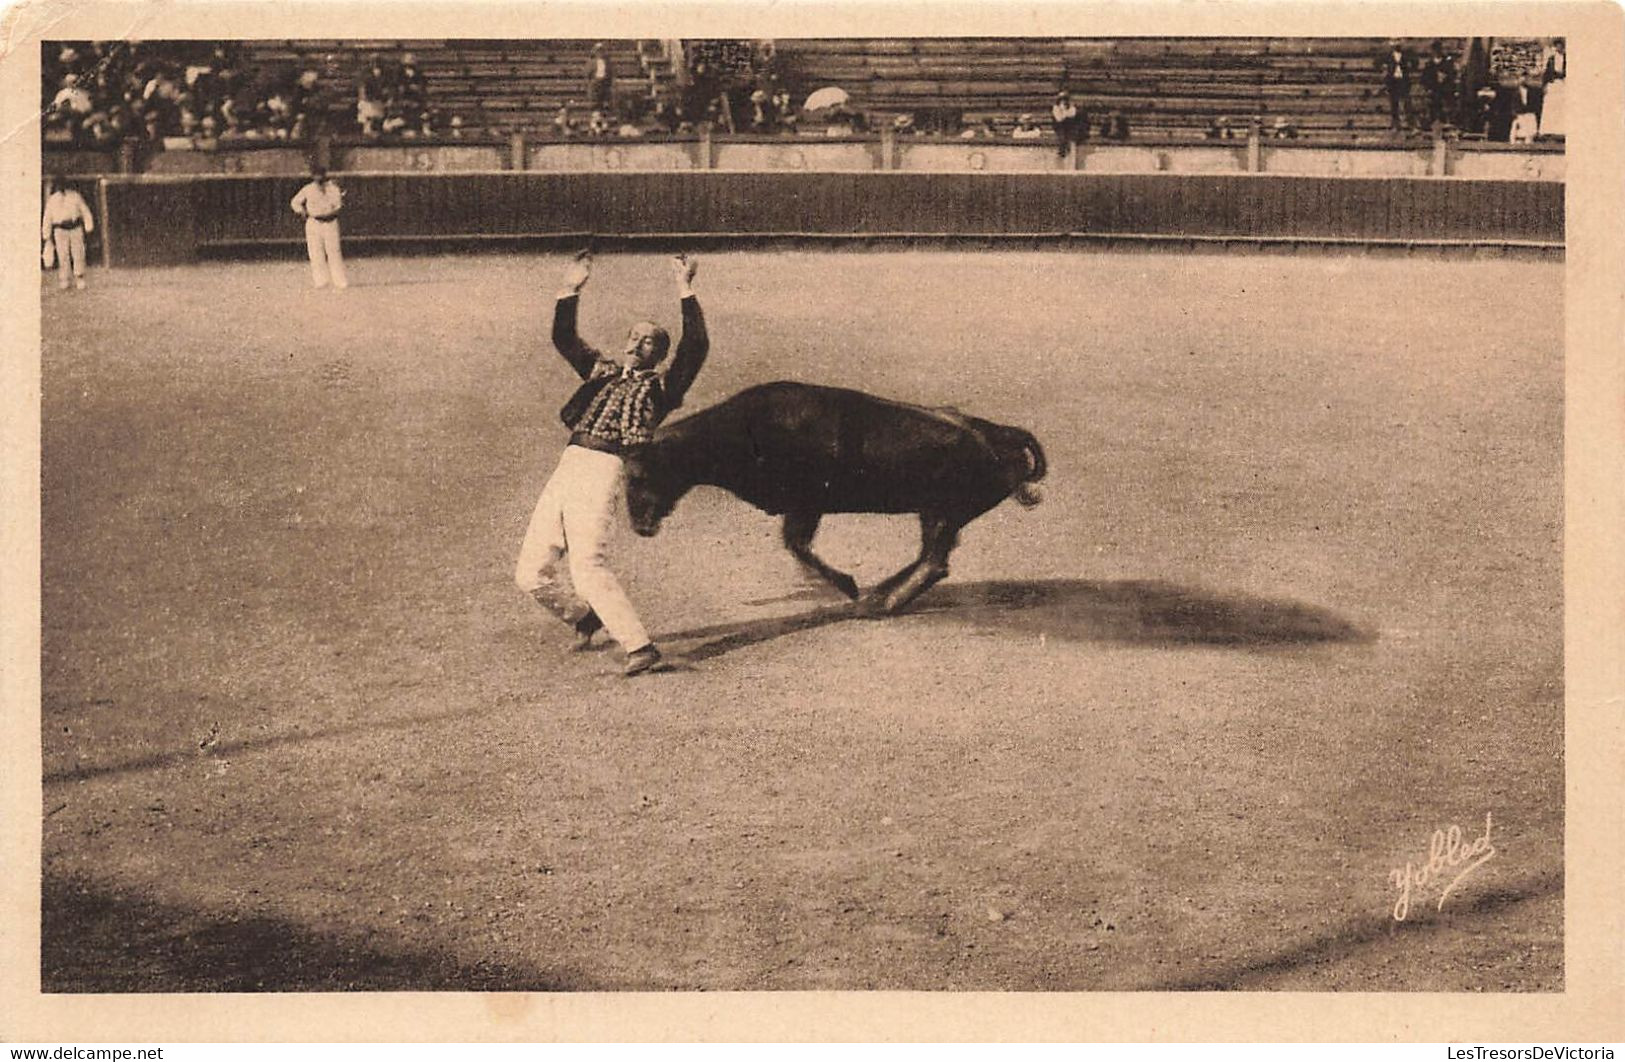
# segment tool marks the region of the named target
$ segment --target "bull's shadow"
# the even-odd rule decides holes
[[[1374,635],[1328,609],[1293,601],[1225,594],[1155,581],[1058,580],[992,581],[943,585],[932,590],[901,615],[873,621],[951,623],[993,635],[1036,636],[1076,642],[1103,642],[1150,646],[1206,646],[1251,649],[1289,648],[1328,643],[1362,643],[1374,640]],[[872,618],[857,605],[843,602],[792,615],[734,624],[722,624],[663,634],[663,642],[699,642],[682,654],[690,661],[701,661],[787,635],[842,622]],[[802,591],[777,599],[787,601],[825,595],[822,591]]]

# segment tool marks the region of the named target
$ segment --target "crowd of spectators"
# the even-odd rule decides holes
[[[1254,116],[1239,123],[1226,116],[1217,116],[1211,119],[1204,133],[1204,138],[1212,140],[1246,139],[1255,134],[1261,138],[1282,140],[1299,138],[1300,131],[1296,121],[1289,117],[1282,115],[1267,123],[1262,116]]]
[[[546,133],[557,138],[631,138],[652,135],[688,135],[706,128],[732,133],[785,134],[797,132],[801,115],[783,81],[774,43],[770,41],[699,40],[684,42],[681,61],[672,78],[662,81],[655,72],[639,69],[634,76],[620,71],[603,45],[595,45],[586,67],[581,101],[570,99],[559,106]],[[864,126],[863,116],[840,106],[819,113],[822,123],[860,131]]]
[[[1493,69],[1480,39],[1474,40],[1467,58],[1459,56],[1442,40],[1433,40],[1420,58],[1400,40],[1391,40],[1377,62],[1390,113],[1390,129],[1395,132],[1425,130],[1501,142],[1528,143],[1540,137],[1556,137],[1564,135],[1561,103],[1566,72],[1565,42],[1559,38],[1543,42],[1532,69]]]
[[[773,40],[748,41],[690,41],[684,47],[684,72],[673,116],[678,123],[694,126],[704,123],[735,133],[779,134],[796,132],[802,118],[784,81],[784,69]],[[859,116],[840,103],[821,116],[828,123],[862,124]]]
[[[411,53],[367,56],[365,69],[344,71],[336,58],[247,64],[236,43],[172,42],[77,42],[47,45],[42,59],[45,141],[105,147],[130,139],[199,148],[234,140],[303,140],[324,132],[373,139],[459,138],[465,133],[460,116],[444,120],[432,102],[427,78]],[[834,103],[814,107],[810,96],[794,99],[784,65],[772,40],[684,40],[672,67],[620,70],[606,45],[595,45],[582,70],[579,95],[559,106],[542,133],[559,138],[620,138],[693,133],[705,128],[731,133],[838,135],[870,132],[873,119],[833,86],[826,87]],[[1517,143],[1562,133],[1563,41],[1546,42],[1537,64],[1526,56],[1518,74],[1492,73],[1479,39],[1464,59],[1438,39],[1418,56],[1405,42],[1392,40],[1375,60],[1393,131],[1431,130]],[[933,135],[972,140],[1051,141],[1060,155],[1095,136],[1111,142],[1130,139],[1130,118],[1121,109],[1093,116],[1062,88],[1047,115],[1021,114],[1012,127],[1000,128],[992,116],[934,107],[882,119],[895,136]],[[1204,133],[1209,140],[1242,137],[1297,138],[1300,130],[1291,118],[1215,117]]]
[[[462,134],[462,122],[459,116],[443,124],[441,113],[431,102],[426,77],[412,53],[408,52],[396,57],[370,56],[367,68],[357,81],[355,120],[356,131],[364,138],[432,138],[443,134],[456,138]]]
[[[1081,109],[1066,90],[1057,92],[1048,114],[1044,116],[1031,112],[1018,114],[1008,131],[1002,131],[992,116],[966,113],[955,110],[934,109],[898,116],[893,122],[894,132],[903,135],[929,135],[968,140],[1052,141],[1059,155],[1065,155],[1072,146],[1087,142],[1092,134],[1105,141],[1127,141],[1130,137],[1130,119],[1124,111],[1114,108],[1101,117],[1097,125],[1088,111]]]
[[[462,133],[458,118],[443,126],[429,98],[427,80],[410,53],[391,59],[373,55],[357,80],[353,115],[338,86],[342,79],[334,59],[268,64],[246,63],[236,43],[173,42],[76,42],[49,46],[42,58],[45,142],[106,148],[131,139],[176,147],[208,147],[223,141],[304,140],[325,132],[408,139]]]
[[[233,44],[202,42],[76,42],[48,46],[41,60],[45,107],[43,122],[45,142],[106,147],[127,140],[204,142],[231,139],[304,139],[325,117],[324,77],[316,68],[269,71],[245,69]]]

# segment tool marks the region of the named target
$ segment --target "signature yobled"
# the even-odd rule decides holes
[[[1492,817],[1488,811],[1485,816],[1483,834],[1469,843],[1464,843],[1463,832],[1457,824],[1433,832],[1426,860],[1419,865],[1409,862],[1402,868],[1390,871],[1390,881],[1400,894],[1393,907],[1393,916],[1396,921],[1405,921],[1409,913],[1413,894],[1420,896],[1452,874],[1451,878],[1439,894],[1436,909],[1441,910],[1447,897],[1469,874],[1494,856],[1497,852],[1491,841]]]

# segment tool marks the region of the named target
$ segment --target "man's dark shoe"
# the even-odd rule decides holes
[[[662,662],[662,656],[659,650],[652,643],[628,654],[624,672],[625,677],[634,677],[650,671]]]

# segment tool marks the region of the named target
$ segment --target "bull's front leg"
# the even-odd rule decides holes
[[[859,589],[853,577],[829,565],[812,551],[811,544],[821,520],[822,513],[799,512],[786,514],[782,528],[782,536],[785,546],[806,569],[820,576],[850,599],[855,600],[859,597]]]

